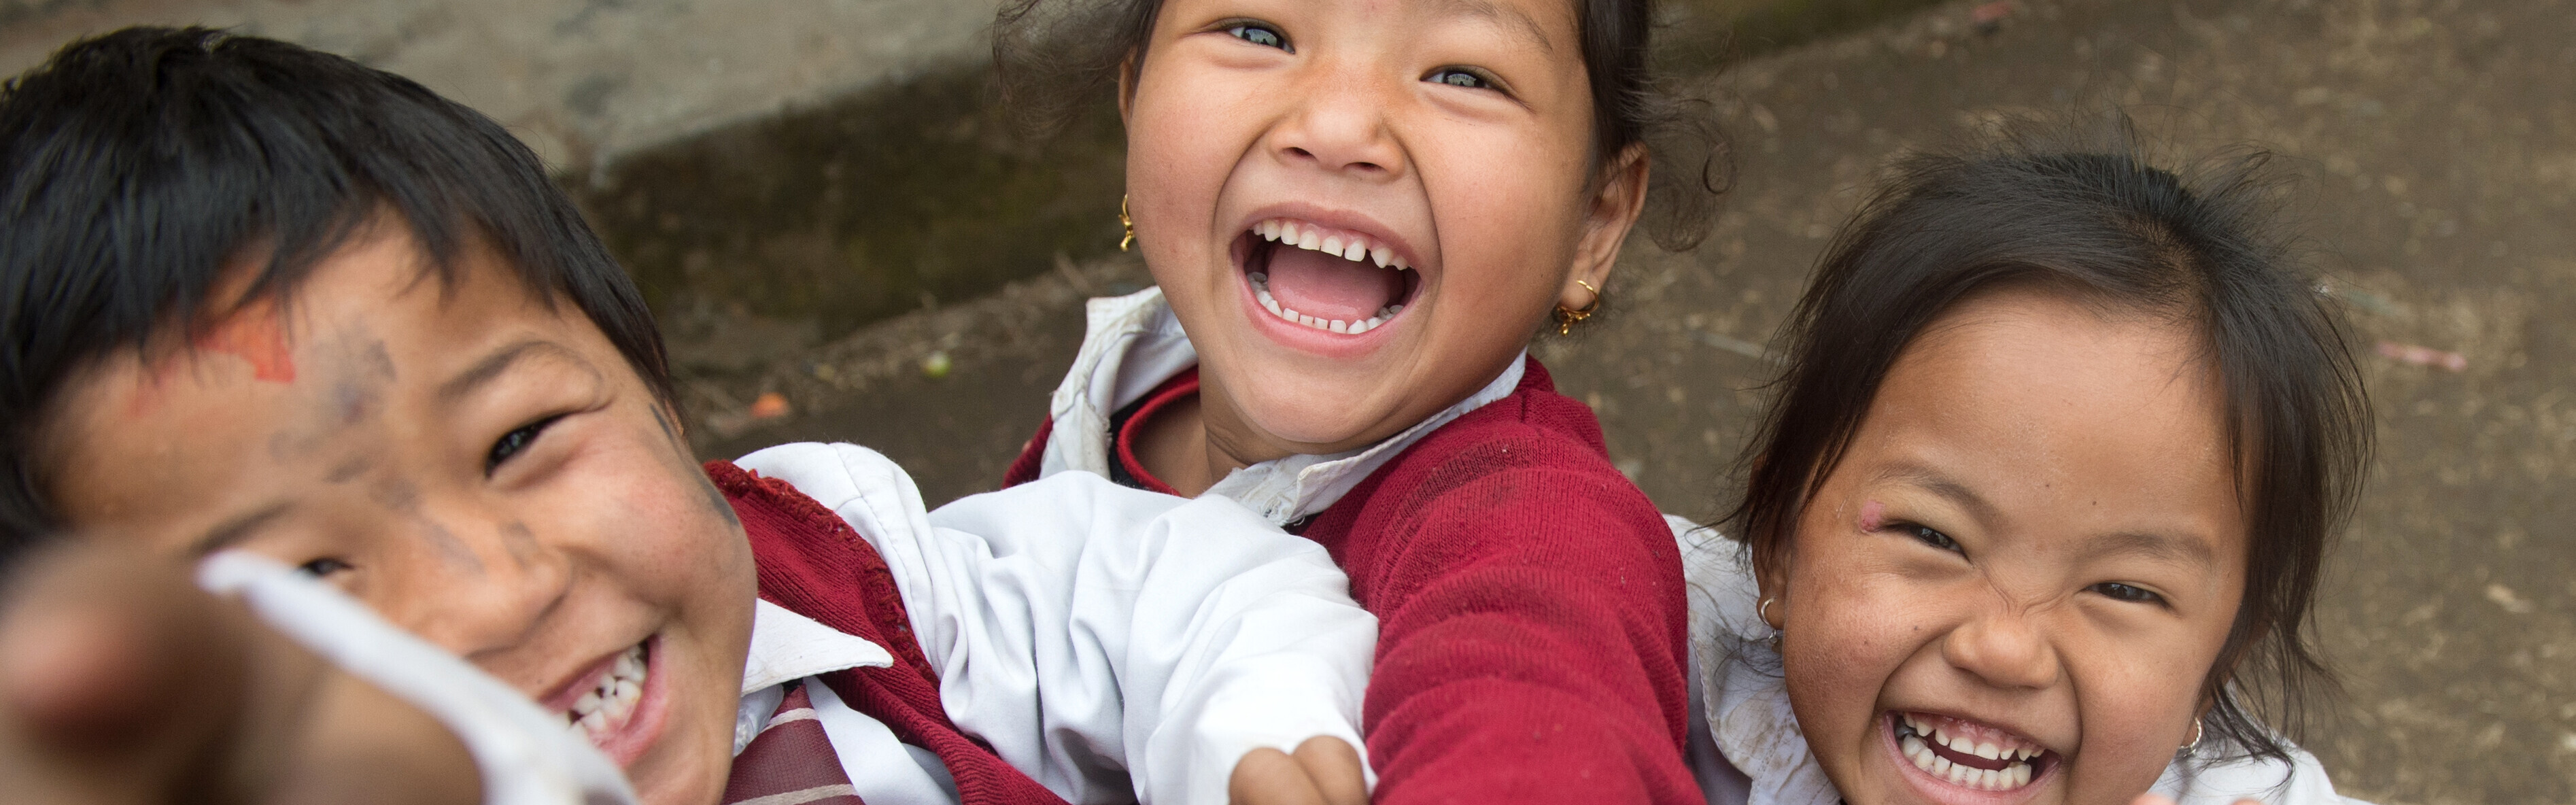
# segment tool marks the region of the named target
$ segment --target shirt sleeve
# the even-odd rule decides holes
[[[1384,544],[1350,547],[1345,562],[1370,574],[1357,588],[1383,620],[1380,655],[1365,705],[1370,755],[1381,776],[1375,802],[1692,803],[1703,801],[1685,760],[1686,622],[1679,555],[1668,527],[1642,495],[1616,477],[1544,467],[1526,467],[1491,473],[1407,507],[1406,522],[1387,524]]]
[[[1188,500],[1118,487],[1090,473],[1066,472],[999,492],[972,496],[925,514],[909,478],[885,458],[858,446],[832,445],[835,480],[759,470],[793,484],[842,515],[886,557],[928,661],[938,670],[943,706],[959,729],[984,740],[1004,759],[1071,801],[1223,802],[1234,763],[1255,747],[1289,750],[1310,737],[1330,735],[1359,748],[1358,715],[1377,635],[1377,621],[1350,600],[1347,581],[1320,546],[1280,531],[1221,497]]]

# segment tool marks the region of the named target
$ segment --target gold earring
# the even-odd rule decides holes
[[[1122,194],[1121,203],[1118,219],[1124,231],[1123,238],[1118,248],[1123,252],[1129,251],[1135,239],[1135,232],[1129,209],[1129,203],[1127,194]]]
[[[1584,280],[1576,279],[1575,283],[1593,293],[1594,297],[1591,302],[1580,309],[1569,309],[1560,303],[1555,309],[1554,314],[1559,327],[1559,336],[1568,336],[1574,325],[1584,321],[1596,312],[1601,303],[1603,296],[1601,291]]]

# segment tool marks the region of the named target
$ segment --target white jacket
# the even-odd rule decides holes
[[[1836,805],[1842,799],[1813,756],[1795,720],[1780,672],[1780,657],[1764,644],[1771,631],[1755,612],[1759,591],[1738,544],[1684,519],[1667,515],[1683,554],[1689,601],[1694,710],[1702,717],[1691,720],[1690,760],[1710,805]],[[2338,795],[2314,757],[2293,747],[2291,763],[2263,760],[2216,760],[2197,752],[2174,761],[2150,790],[2175,799],[2181,805],[2228,805],[2245,798],[2273,805],[2341,805],[2360,802]]]
[[[1190,500],[1124,488],[1091,473],[1069,472],[926,511],[911,479],[890,460],[861,446],[808,444],[772,447],[741,458],[738,466],[790,484],[842,517],[886,559],[927,659],[939,672],[942,703],[959,730],[985,739],[1003,759],[1073,802],[1223,803],[1231,771],[1245,752],[1264,746],[1289,751],[1310,737],[1330,735],[1360,750],[1359,709],[1374,653],[1378,622],[1349,599],[1347,579],[1320,546],[1282,531],[1219,495]],[[902,772],[881,762],[902,747],[894,743],[871,753],[841,745],[843,731],[825,724],[842,756],[872,755],[877,773]],[[926,772],[939,773],[928,753],[911,753]],[[844,718],[871,719],[843,707]]]

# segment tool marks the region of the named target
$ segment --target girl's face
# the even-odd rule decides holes
[[[1785,556],[1764,557],[1763,589],[1781,636],[1787,686],[1797,719],[1826,773],[1852,804],[2126,802],[2146,790],[2194,731],[2202,681],[2219,657],[2243,590],[2248,541],[2217,383],[2193,334],[2162,317],[2113,314],[2043,290],[2017,288],[1968,300],[1927,328],[1892,367],[1843,459],[1802,515]]]
[[[1201,356],[1202,408],[1214,432],[1233,422],[1236,455],[1336,452],[1380,440],[1467,396],[1506,368],[1554,305],[1581,307],[1594,299],[1576,280],[1599,287],[1642,203],[1644,158],[1634,150],[1597,171],[1592,155],[1593,110],[1571,4],[1562,0],[1170,0],[1162,6],[1124,110],[1129,132],[1128,177],[1134,223],[1145,258]]]

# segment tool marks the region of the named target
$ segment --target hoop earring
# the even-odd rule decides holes
[[[1554,316],[1559,325],[1559,336],[1568,336],[1573,326],[1584,321],[1596,312],[1601,303],[1603,296],[1601,291],[1584,280],[1576,279],[1576,284],[1593,293],[1594,297],[1592,301],[1580,309],[1569,309],[1560,303],[1554,310]]]
[[[1770,622],[1767,613],[1767,608],[1777,600],[1772,597],[1767,597],[1760,600],[1757,606],[1757,615],[1767,626]],[[1783,632],[1781,628],[1775,626],[1765,641],[1768,646],[1776,652],[1779,648]]]
[[[1121,252],[1129,251],[1136,237],[1131,216],[1129,210],[1129,200],[1127,194],[1122,194],[1118,218],[1124,232],[1119,248]]]
[[[2203,725],[2200,719],[2196,717],[2193,722],[2194,729],[2191,738],[2180,749],[2184,752],[2189,752],[2200,743],[2203,737]]]

